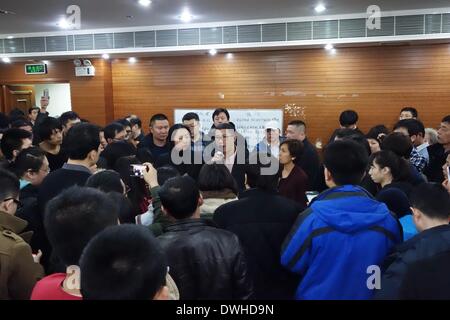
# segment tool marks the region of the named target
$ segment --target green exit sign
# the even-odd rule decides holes
[[[45,64],[26,64],[25,67],[25,73],[28,74],[32,75],[35,74],[46,74],[47,72],[47,65]]]

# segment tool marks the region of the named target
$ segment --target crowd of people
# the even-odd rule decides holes
[[[228,110],[220,108],[213,112],[210,132],[202,132],[197,113],[185,113],[181,123],[171,124],[165,114],[154,114],[149,121],[149,133],[145,136],[141,119],[133,114],[102,127],[84,120],[74,111],[65,112],[56,119],[44,108],[31,107],[27,115],[15,108],[9,115],[0,114],[0,299],[65,300],[116,300],[139,299],[207,300],[376,299],[450,299],[450,181],[450,115],[444,116],[437,129],[425,128],[415,108],[403,108],[392,130],[381,123],[364,134],[358,127],[358,114],[352,110],[342,111],[338,127],[321,154],[308,139],[306,122],[300,120],[289,121],[284,134],[277,122],[269,121],[264,128],[265,137],[252,150],[231,120]],[[312,199],[305,195],[313,190],[318,195]]]

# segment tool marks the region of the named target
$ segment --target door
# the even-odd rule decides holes
[[[23,86],[3,85],[3,93],[4,97],[3,97],[5,105],[5,110],[7,114],[12,110],[16,108],[20,109],[26,114],[28,114],[28,109],[35,105],[34,86]]]

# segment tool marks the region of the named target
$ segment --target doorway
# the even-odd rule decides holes
[[[70,87],[70,83],[46,83],[42,84],[2,84],[0,90],[0,101],[1,111],[8,115],[13,109],[19,109],[27,116],[29,108],[36,106],[40,107],[43,99],[48,99],[47,113],[49,111],[50,116],[57,117],[63,113],[72,110]]]

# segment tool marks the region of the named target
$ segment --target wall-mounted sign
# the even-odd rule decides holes
[[[47,74],[47,65],[42,63],[40,64],[26,64],[25,67],[25,73],[30,75],[39,74]]]

